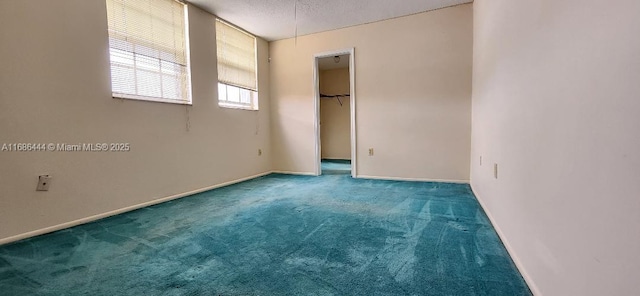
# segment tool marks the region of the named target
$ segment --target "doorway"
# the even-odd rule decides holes
[[[355,122],[354,48],[322,53],[314,56],[314,85],[315,103],[316,175],[327,174],[346,174],[356,178],[356,145]]]

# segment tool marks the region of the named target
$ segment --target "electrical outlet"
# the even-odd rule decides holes
[[[258,156],[261,156],[262,154],[262,150],[260,149],[258,149]]]
[[[369,156],[373,156],[374,154],[374,149],[373,148],[369,148],[368,152],[369,154]]]
[[[38,184],[36,190],[39,191],[48,191],[52,177],[49,175],[40,175],[39,177]]]
[[[494,178],[497,179],[498,179],[498,164],[496,163],[494,163]]]

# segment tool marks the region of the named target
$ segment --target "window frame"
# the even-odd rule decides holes
[[[239,109],[253,111],[259,111],[259,78],[258,71],[259,67],[258,62],[258,38],[253,34],[221,18],[217,17],[214,23],[214,29],[217,25],[218,21],[230,27],[250,36],[254,39],[254,52],[255,70],[256,90],[249,89],[221,82],[218,73],[217,86],[217,96],[218,106],[222,108]],[[251,102],[249,103],[234,102],[227,99],[223,100],[220,99],[221,90],[220,86],[224,86],[227,89],[225,93],[228,99],[228,87],[240,89],[240,91],[244,90],[250,92]],[[218,46],[217,35],[216,38],[216,68],[218,65],[218,60],[217,56]],[[240,96],[237,100],[240,101]]]
[[[163,60],[159,58],[149,57],[135,52],[131,52],[111,47],[111,36],[109,36],[109,44],[108,48],[109,56],[109,67],[111,91],[111,95],[113,99],[128,99],[142,101],[166,103],[182,105],[192,105],[193,101],[191,77],[191,68],[189,28],[189,21],[188,4],[181,1],[171,0],[179,3],[183,6],[184,22],[184,32],[185,54],[186,64],[184,65],[186,77],[185,90],[186,98],[182,99],[173,99],[161,97],[123,93],[114,91],[113,84],[113,73],[112,50],[122,51],[132,55],[134,66],[132,67],[136,81],[138,76],[136,72],[140,70],[160,74],[160,84],[159,86],[162,93],[162,79],[163,75],[162,64]],[[159,70],[156,72],[154,70],[142,69],[135,67],[139,56],[150,58],[159,63]],[[130,41],[133,47],[140,46],[140,44]],[[167,61],[165,61],[179,66],[182,67],[180,64]],[[136,89],[138,88],[137,83],[132,86]],[[127,67],[127,65],[122,64],[121,67]]]
[[[258,100],[258,91],[251,90],[242,88],[235,86],[218,82],[217,86],[218,88],[218,106],[224,108],[241,109],[255,111],[259,111]],[[239,102],[241,97],[240,92],[244,91],[247,92],[250,97],[250,103],[235,102],[228,100],[229,92],[229,88],[234,88],[239,90],[238,99]],[[225,87],[225,96],[228,98],[223,101],[220,98],[221,92],[221,87]]]

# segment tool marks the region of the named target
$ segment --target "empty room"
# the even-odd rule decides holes
[[[528,295],[561,296],[640,295],[640,250],[640,2],[628,0],[602,1],[415,0],[397,1],[237,0],[0,0],[0,295]]]

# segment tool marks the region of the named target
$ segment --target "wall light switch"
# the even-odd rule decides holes
[[[374,149],[373,148],[369,148],[369,152],[368,150],[369,154],[369,156],[373,156],[374,154]]]
[[[482,156],[480,156],[479,159],[479,165],[482,166]]]
[[[498,179],[498,165],[496,162],[494,165],[494,178],[497,179]]]
[[[40,175],[36,191],[48,191],[52,177],[49,175]]]
[[[258,149],[258,156],[261,156],[262,154],[262,150],[260,149]]]

